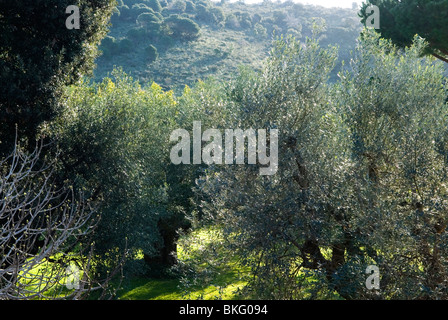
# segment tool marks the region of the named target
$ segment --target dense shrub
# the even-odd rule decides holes
[[[133,5],[130,9],[130,14],[132,18],[135,22],[137,18],[137,17],[142,14],[145,13],[154,13],[154,10],[144,4],[141,3]]]
[[[161,21],[162,20],[153,13],[147,12],[141,14],[137,17],[136,21],[138,25],[143,27],[147,27],[149,23],[153,22],[157,22],[160,23]]]
[[[159,0],[146,0],[145,2],[147,6],[151,8],[155,12],[161,12],[162,8],[161,4],[160,4]]]
[[[158,57],[158,52],[156,47],[152,45],[149,45],[149,46],[145,48],[145,54],[147,58],[148,61],[151,62],[155,61]]]
[[[134,46],[132,41],[130,39],[124,38],[116,42],[116,44],[117,50],[116,48],[118,54],[128,53],[134,50]]]
[[[129,7],[130,6],[124,5],[119,7],[118,8],[118,9],[120,12],[119,20],[126,21],[130,21],[132,20],[132,16],[131,11]],[[115,19],[114,20],[115,22]]]
[[[211,24],[215,24],[217,23],[217,19],[216,17],[207,5],[201,4],[203,3],[200,3],[196,4],[196,19],[203,22]]]
[[[147,40],[149,36],[149,34],[146,28],[140,27],[136,28],[133,28],[129,30],[126,34],[126,38],[136,42],[139,42]]]
[[[286,12],[277,10],[278,11],[274,11],[273,14],[274,23],[282,28],[287,27],[286,21],[287,17],[287,13]]]
[[[199,34],[200,29],[198,25],[193,20],[175,15],[172,15],[164,20],[164,24],[167,28],[167,32],[171,37],[176,39],[191,40],[197,38]]]
[[[240,23],[237,18],[234,14],[230,14],[226,16],[225,22],[225,26],[230,29],[235,30],[239,29],[240,27]]]
[[[102,52],[104,57],[109,58],[115,54],[116,52],[116,42],[115,38],[110,36],[106,36],[102,41],[101,44],[99,48]]]
[[[195,4],[191,1],[186,0],[188,1],[186,1],[186,6],[185,11],[188,13],[194,13],[196,9],[196,8]]]
[[[117,6],[115,9],[114,7],[114,10],[110,20],[112,25],[117,24],[120,22],[121,13],[119,9],[118,8]]]
[[[267,29],[260,24],[258,23],[256,23],[253,28],[253,32],[255,36],[262,38],[266,38],[267,36]]]
[[[250,14],[246,13],[244,13],[240,16],[239,21],[239,23],[242,29],[248,29],[252,27],[252,24]]]
[[[142,40],[139,37],[143,38],[143,36],[140,32],[140,30],[131,31],[135,29],[131,29],[129,37],[118,40],[108,35],[101,43],[99,48],[102,52],[104,57],[108,59],[112,58],[113,56],[127,53],[131,52],[134,48],[133,41],[138,41]]]
[[[221,8],[217,7],[214,7],[210,9],[210,13],[212,13],[214,15],[215,19],[214,19],[216,24],[217,24],[225,20],[225,16],[224,12]]]
[[[184,12],[186,9],[186,2],[183,0],[175,0],[169,7],[169,8],[171,11],[171,12],[180,14]]]

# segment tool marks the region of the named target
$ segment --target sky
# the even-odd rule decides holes
[[[294,2],[298,2],[306,4],[311,4],[320,5],[326,7],[339,7],[350,8],[352,7],[352,3],[355,2],[361,5],[363,1],[357,0],[293,0]]]
[[[326,7],[339,7],[350,8],[352,7],[352,3],[355,2],[359,4],[359,5],[362,4],[363,0],[292,0],[295,2],[306,4],[311,4],[320,5]],[[261,0],[243,0],[248,3],[252,3],[261,2]]]

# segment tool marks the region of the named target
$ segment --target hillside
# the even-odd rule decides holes
[[[269,53],[272,39],[277,35],[293,35],[300,40],[313,35],[313,24],[325,25],[320,36],[322,45],[337,44],[340,50],[340,60],[346,60],[350,51],[354,48],[361,26],[355,9],[330,9],[316,6],[296,4],[292,2],[276,3],[268,1],[258,4],[249,5],[242,2],[213,2],[206,0],[125,0],[120,2],[112,18],[110,32],[100,47],[104,54],[97,59],[96,79],[100,80],[116,67],[122,67],[124,71],[143,83],[150,83],[154,81],[166,89],[181,90],[184,85],[192,85],[198,80],[212,76],[222,79],[229,79],[241,65],[248,65],[258,69]],[[335,79],[338,68],[331,75]]]

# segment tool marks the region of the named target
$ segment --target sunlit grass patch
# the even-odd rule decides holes
[[[18,272],[15,293],[18,297],[30,299],[62,299],[74,294],[83,276],[83,271],[78,267],[74,261],[69,261],[62,264],[59,260],[59,255],[55,255],[47,259],[37,262],[32,260],[35,258],[28,259],[27,263],[21,267],[22,270]]]
[[[130,282],[122,289],[126,292],[120,295],[119,299],[124,300],[178,300],[182,299],[182,292],[179,288],[179,280],[175,279],[155,279],[139,278],[135,278],[128,281]]]
[[[238,265],[236,259],[228,256],[228,252],[222,249],[221,245],[223,240],[221,229],[214,227],[210,227],[197,230],[193,232],[183,236],[179,239],[177,255],[179,260],[179,265],[186,267],[193,266],[195,270],[185,277],[170,279],[150,279],[140,277],[126,280],[123,288],[118,299],[157,300],[182,300],[186,299],[190,300],[203,299],[207,300],[220,299],[228,300],[240,298],[239,293],[246,283],[242,276],[247,270]]]

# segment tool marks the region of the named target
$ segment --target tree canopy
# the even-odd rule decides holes
[[[105,36],[109,19],[113,9],[114,0],[92,1],[82,0],[78,1],[62,0],[36,1],[29,0],[20,2],[9,0],[1,2],[0,11],[0,140],[2,152],[9,152],[14,141],[16,126],[20,137],[34,139],[38,128],[43,122],[51,120],[57,113],[63,86],[74,82],[83,74],[89,73],[93,68],[94,60],[97,55],[96,45]],[[66,21],[69,16],[66,12],[66,8],[74,4],[78,5],[80,12],[80,29],[66,29]]]
[[[448,23],[448,0],[427,0],[423,1],[419,0],[407,0],[403,1],[397,0],[369,0],[361,7],[360,16],[364,25],[369,15],[366,9],[371,5],[377,5],[380,11],[381,21],[379,31],[383,37],[391,40],[400,47],[410,46],[416,34],[427,40],[428,44],[425,54],[430,54],[445,62],[448,62],[448,34],[445,29]]]

